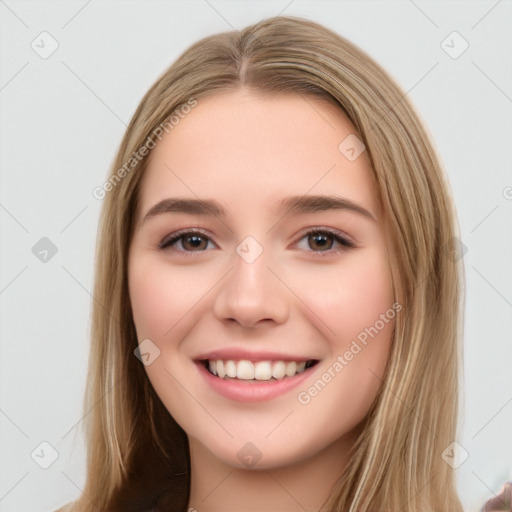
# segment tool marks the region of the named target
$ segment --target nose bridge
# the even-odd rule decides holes
[[[287,305],[283,290],[278,281],[268,267],[272,267],[271,258],[272,251],[268,250],[252,236],[247,236],[237,247],[231,260],[233,267],[226,277],[217,295],[215,303],[215,313],[219,320],[232,319],[246,326],[251,326],[262,320],[272,319],[279,324],[287,318]]]
[[[261,294],[265,292],[269,285],[269,277],[272,277],[267,267],[270,263],[269,259],[270,251],[264,251],[261,245],[256,246],[255,242],[250,241],[243,242],[237,247],[236,251],[237,255],[234,259],[234,267],[231,278],[235,287],[241,295],[256,298]]]

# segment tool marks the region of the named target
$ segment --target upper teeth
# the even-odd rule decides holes
[[[280,379],[293,376],[298,373],[302,373],[305,369],[306,361],[298,362],[292,361],[288,362],[280,361],[266,361],[252,362],[248,360],[232,361],[234,360],[209,360],[208,365],[210,372],[221,378],[227,377],[248,380],[270,380],[271,378]]]

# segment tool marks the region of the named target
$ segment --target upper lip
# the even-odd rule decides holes
[[[251,351],[246,349],[234,348],[224,348],[211,351],[194,358],[195,361],[214,360],[224,360],[222,361],[231,360],[247,360],[256,362],[259,361],[295,361],[300,362],[305,361],[315,360],[315,358],[281,353],[270,351]]]

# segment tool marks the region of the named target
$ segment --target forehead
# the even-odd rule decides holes
[[[203,98],[153,149],[141,187],[140,204],[143,211],[153,204],[171,195],[175,197],[215,197],[227,205],[248,206],[248,202],[259,202],[260,206],[277,200],[284,195],[317,194],[336,194],[346,196],[376,210],[376,192],[368,159],[364,151],[356,160],[349,159],[343,149],[346,141],[357,142],[360,135],[343,111],[331,103],[317,97],[286,93],[262,96],[241,89],[230,93]]]

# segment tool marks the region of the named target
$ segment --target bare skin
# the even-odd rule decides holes
[[[189,506],[199,512],[253,511],[317,511],[348,462],[348,453],[379,388],[389,354],[395,311],[388,259],[388,240],[366,152],[352,161],[337,147],[347,136],[358,133],[342,111],[319,99],[291,94],[263,96],[241,88],[232,93],[200,99],[198,105],[155,147],[140,191],[139,220],[131,245],[129,263],[129,292],[139,342],[149,338],[161,353],[145,371],[165,406],[189,436],[192,473]],[[317,361],[298,386],[269,399],[255,402],[228,398],[209,384],[212,377],[196,359],[205,354],[227,348]],[[153,205],[168,198],[213,199],[226,209],[226,216],[166,211],[144,218]],[[280,208],[280,201],[288,196],[336,196],[347,200],[349,207],[299,213]],[[161,248],[178,229],[184,236]],[[343,238],[341,243],[328,231],[334,231]],[[257,255],[250,263],[242,254]],[[370,336],[366,330],[372,325],[377,333]],[[307,235],[314,228],[324,234]]]

